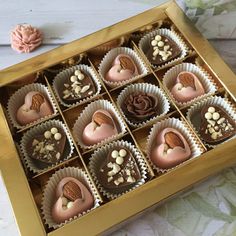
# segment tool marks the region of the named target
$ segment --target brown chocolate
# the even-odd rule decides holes
[[[149,46],[147,50],[145,51],[144,52],[147,57],[151,63],[157,66],[160,66],[176,58],[181,55],[181,51],[179,48],[173,40],[166,36],[160,35],[156,35],[156,36],[151,38],[149,42]]]
[[[83,99],[92,95],[96,92],[96,88],[94,83],[91,77],[85,72],[80,70],[76,70],[73,74],[70,75],[65,83],[64,82],[64,87],[61,88],[59,92],[60,96],[65,103],[71,104],[78,101]]]
[[[158,114],[158,100],[156,96],[155,95],[142,92],[134,92],[130,94],[129,94],[122,104],[121,103],[121,107],[127,119],[134,123],[138,123],[148,120],[146,119],[150,119]]]
[[[50,130],[48,130],[43,133],[36,136],[32,138],[32,140],[28,143],[27,147],[28,151],[30,154],[31,158],[46,164],[54,164],[58,162],[62,158],[66,142],[66,135],[63,130],[54,127]]]
[[[101,184],[104,188],[112,190],[116,190],[116,189],[120,190],[134,186],[141,178],[141,175],[137,164],[135,158],[134,158],[129,150],[123,147],[117,147],[115,148],[114,148],[109,152],[107,157],[101,166],[99,173],[98,178]]]
[[[236,131],[236,122],[220,107],[216,105],[207,105],[202,108],[201,113],[201,117],[200,134],[204,141],[205,141],[210,144],[217,144],[222,142],[228,139],[234,135],[235,135]]]

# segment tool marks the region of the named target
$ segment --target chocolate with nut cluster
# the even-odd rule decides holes
[[[122,188],[128,188],[134,186],[141,178],[141,174],[138,166],[135,159],[132,154],[129,150],[123,147],[115,147],[109,152],[105,160],[101,166],[100,168],[99,175],[97,176],[100,183],[104,188],[111,190],[115,190],[117,189],[122,190]]]
[[[180,56],[181,52],[181,51],[177,45],[173,40],[166,36],[160,35],[156,35],[150,39],[149,44],[147,51],[144,51],[145,54],[149,60],[153,65],[160,66]]]
[[[134,123],[139,123],[147,120],[152,118],[158,114],[158,100],[156,96],[152,94],[143,92],[134,92],[130,94],[129,94],[121,105],[121,107],[127,119]]]
[[[27,146],[28,152],[32,158],[43,163],[48,164],[54,164],[58,162],[62,158],[66,142],[66,135],[64,131],[63,130],[56,127],[52,127],[51,129],[45,131],[45,132],[34,137],[32,139],[28,144]]]
[[[201,117],[200,134],[204,141],[208,143],[213,145],[218,144],[228,139],[234,135],[235,135],[236,131],[236,122],[220,107],[216,105],[207,105],[202,108],[201,113]]]
[[[69,76],[67,80],[64,84],[63,88],[61,88],[59,92],[60,96],[63,100],[66,103],[71,104],[78,101],[90,96],[96,93],[96,88],[92,79],[89,74],[85,72],[78,69],[79,70],[75,70],[75,72]]]

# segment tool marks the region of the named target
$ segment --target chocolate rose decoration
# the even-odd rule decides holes
[[[138,123],[151,118],[158,114],[158,101],[156,96],[142,92],[134,92],[127,97],[124,102],[123,105],[122,109],[129,120],[133,122]]]
[[[42,43],[42,33],[38,29],[33,27],[30,25],[17,25],[15,29],[11,32],[11,47],[15,50],[20,53],[28,53],[32,51]]]

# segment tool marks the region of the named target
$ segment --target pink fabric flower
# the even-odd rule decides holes
[[[41,31],[36,28],[35,28],[30,25],[25,24],[23,25],[17,25],[15,29],[11,32],[11,47],[15,50],[20,53],[28,53],[32,51],[39,46],[42,42],[42,35]]]

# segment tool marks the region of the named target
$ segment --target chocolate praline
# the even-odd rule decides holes
[[[158,114],[158,108],[159,110],[158,104],[158,100],[156,96],[154,94],[142,92],[133,92],[127,96],[124,101],[121,105],[121,108],[128,120],[129,120],[133,123],[139,123],[145,121],[154,117]]]
[[[92,95],[96,93],[96,88],[92,78],[91,77],[87,72],[78,69],[69,75],[63,86],[58,88],[59,95],[64,102],[68,104],[71,104],[81,100]]]
[[[88,189],[82,182],[75,178],[71,177],[64,177],[58,184],[55,191],[55,202],[53,206],[52,207],[52,216],[53,220],[57,223],[62,223],[71,218],[90,209],[94,206],[94,199],[92,195]]]
[[[230,138],[236,134],[236,122],[228,115],[226,111],[219,106],[215,105],[211,104],[213,105],[206,105],[202,107],[201,112],[201,118],[200,131],[199,129],[200,134],[204,141],[208,143],[213,145],[218,144]]]
[[[174,85],[171,89],[171,92],[173,96],[177,101],[182,102],[187,102],[195,98],[205,94],[205,90],[201,82],[197,76],[194,73],[186,71],[183,71],[179,73],[177,77]]]
[[[129,55],[123,54],[119,54],[114,60],[111,66],[111,67],[106,74],[105,77],[106,80],[112,82],[120,82],[131,79],[133,77],[138,75],[139,74],[138,69],[134,61]]]
[[[180,56],[181,52],[181,51],[178,46],[172,39],[167,36],[157,34],[149,39],[148,48],[144,52],[148,59],[153,65],[160,66]]]
[[[103,187],[109,191],[117,191],[119,192],[132,187],[141,179],[141,174],[138,166],[135,159],[130,151],[126,147],[118,146],[111,149],[105,158],[99,169],[97,176],[99,182]]]
[[[24,104],[23,105],[19,107],[16,113],[16,118],[17,122],[21,125],[26,125],[46,116],[52,115],[53,114],[53,110],[51,105],[47,98],[41,93],[37,91],[32,91],[28,93],[27,93],[24,100]]]
[[[92,114],[91,122],[87,124],[83,131],[82,138],[84,144],[89,146],[92,145],[96,144],[104,140],[117,134],[118,134],[118,128],[116,124],[117,123],[109,111],[102,109],[98,109],[100,110],[95,111],[93,115]]]
[[[152,145],[152,149],[150,154],[150,158],[153,163],[159,168],[164,169],[168,169],[173,167],[185,161],[190,158],[191,154],[191,151],[188,143],[182,134],[177,130],[173,128],[166,128],[164,129],[158,133]]]
[[[60,128],[56,127],[51,127],[50,129],[46,130],[43,132],[38,134],[33,137],[32,138],[27,145],[26,150],[28,152],[28,156],[29,156],[36,161],[36,164],[54,164],[60,161],[63,156],[64,151],[67,139],[66,136],[65,132]]]

